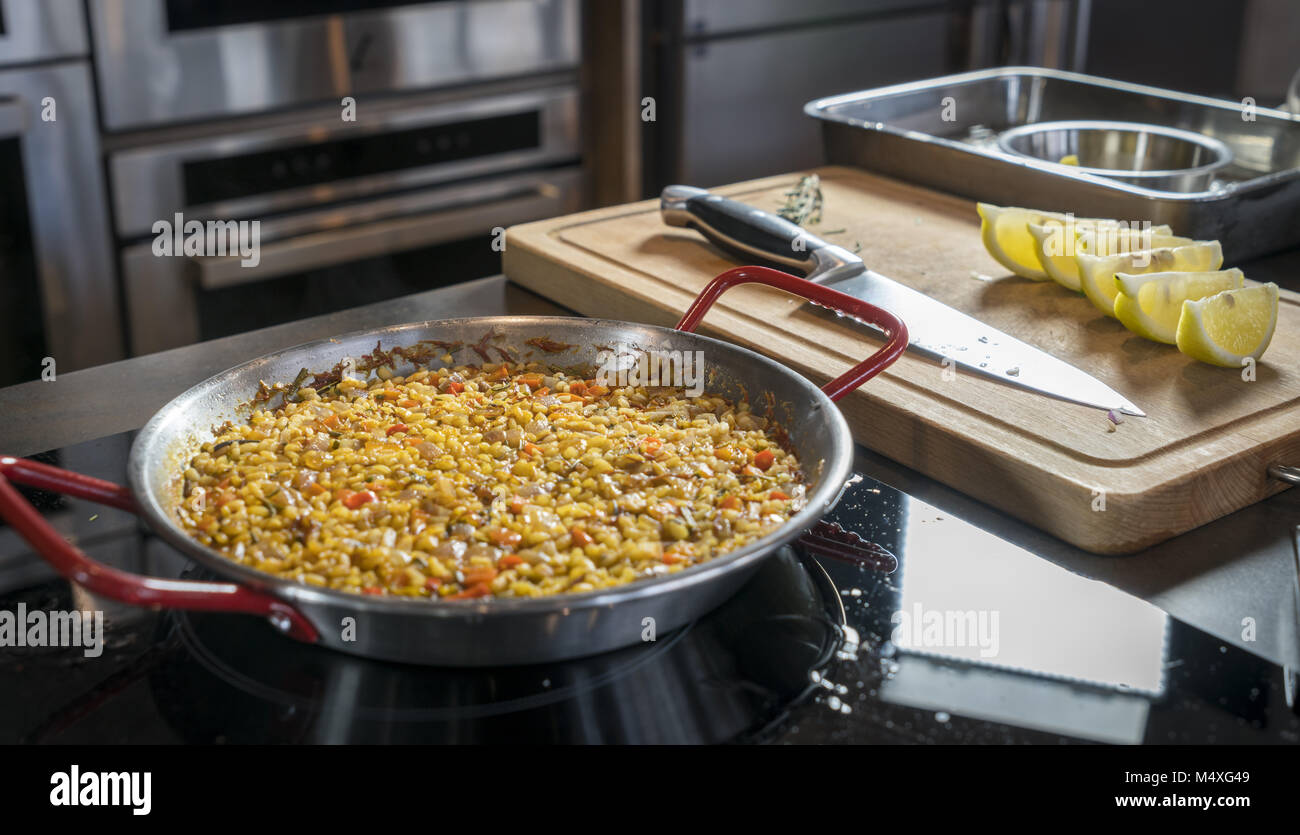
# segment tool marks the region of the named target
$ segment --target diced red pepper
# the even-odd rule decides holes
[[[501,557],[498,561],[498,567],[503,570],[508,569],[522,564],[526,561],[521,557],[515,554],[511,554]]]
[[[754,456],[753,465],[759,469],[765,471],[769,469],[773,464],[775,459],[775,455],[773,451],[769,449],[765,449]]]
[[[774,490],[769,493],[768,499],[774,501],[780,501],[789,500],[791,497],[782,491],[778,490]]]
[[[400,432],[404,433],[409,431],[409,426],[403,423],[399,423],[389,427],[386,431],[386,435],[391,436]]]
[[[349,509],[357,509],[366,504],[377,500],[377,496],[372,492],[368,490],[359,492],[345,491],[349,494],[341,498],[343,502]]]

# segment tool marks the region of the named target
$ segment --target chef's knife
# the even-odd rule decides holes
[[[910,337],[909,348],[968,370],[1034,391],[1085,405],[1140,416],[1145,413],[1110,387],[1075,367],[902,284],[867,269],[859,256],[818,238],[801,227],[778,216],[697,188],[672,184],[661,195],[661,215],[668,225],[694,228],[711,241],[747,259],[757,258],[799,271],[808,280],[818,282],[892,312],[906,323]]]

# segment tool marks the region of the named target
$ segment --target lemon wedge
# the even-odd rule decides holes
[[[985,203],[977,203],[977,210],[982,220],[981,229],[982,242],[989,254],[1003,266],[1016,275],[1034,280],[1043,281],[1049,278],[1036,253],[1035,242],[1028,229],[1030,223],[1040,224],[1051,219],[1063,222],[1066,216],[1062,213],[1044,212],[1017,207],[1001,207]]]
[[[1141,274],[1118,273],[1115,277],[1118,292],[1113,307],[1116,318],[1134,333],[1149,339],[1168,344],[1176,344],[1177,332],[1184,301],[1201,299],[1226,290],[1238,289],[1244,287],[1244,276],[1241,270],[1236,268],[1222,271],[1192,272],[1165,272]]]
[[[1078,240],[1078,252],[1097,255],[1112,255],[1141,250],[1190,245],[1197,242],[1192,239],[1173,235],[1169,226],[1162,225],[1141,229],[1126,226],[1102,227],[1088,227],[1080,232]]]
[[[1276,326],[1279,303],[1277,284],[1270,283],[1241,289],[1227,290],[1200,300],[1184,301],[1177,329],[1177,346],[1184,354],[1207,363],[1228,367],[1240,368],[1247,357],[1258,359],[1268,346]]]
[[[1170,227],[1165,225],[1151,227],[1149,238],[1127,233],[1119,221],[1106,219],[1077,219],[1072,223],[1049,219],[1042,223],[1030,223],[1028,227],[1039,261],[1050,278],[1069,289],[1082,293],[1077,263],[1074,256],[1082,251],[1097,254],[1112,254],[1129,251],[1134,243],[1146,243],[1145,248],[1182,245],[1194,241],[1173,236]]]
[[[1117,273],[1140,274],[1174,271],[1211,271],[1219,269],[1223,262],[1221,246],[1218,241],[1203,241],[1183,246],[1158,248],[1111,255],[1077,254],[1076,259],[1083,291],[1099,310],[1113,317],[1115,298],[1119,291],[1114,278]]]

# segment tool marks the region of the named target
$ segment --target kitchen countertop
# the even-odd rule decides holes
[[[1296,633],[1291,530],[1300,522],[1300,491],[1289,491],[1138,554],[1120,557],[1091,555],[866,450],[860,450],[856,469],[911,496],[919,513],[950,515],[979,529],[962,528],[942,542],[949,548],[969,547],[971,560],[993,551],[1027,551],[1073,572],[1096,579],[1142,599],[1220,639],[1279,664],[1300,664],[1300,640]],[[11,455],[29,455],[137,429],[162,405],[200,380],[252,357],[315,339],[397,322],[468,316],[566,314],[564,310],[498,276],[244,334],[57,376],[53,382],[34,381],[0,390],[0,452]]]

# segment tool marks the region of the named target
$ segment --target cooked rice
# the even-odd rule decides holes
[[[277,408],[258,407],[242,425],[225,425],[190,463],[178,512],[182,525],[197,541],[248,567],[283,578],[358,593],[420,597],[532,596],[590,591],[682,570],[748,544],[782,525],[806,498],[797,460],[777,442],[781,430],[740,404],[715,396],[687,397],[683,388],[607,387],[534,363],[455,367],[394,377],[383,367],[371,382],[345,378],[322,393],[306,387]]]

